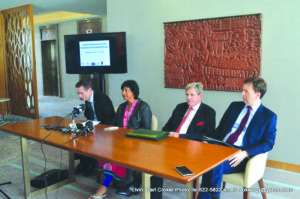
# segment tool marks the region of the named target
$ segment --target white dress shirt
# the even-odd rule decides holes
[[[245,135],[245,133],[255,113],[261,104],[261,101],[258,101],[260,102],[250,107],[253,109],[250,112],[250,114],[247,122],[244,129],[243,130],[239,136],[237,140],[234,144],[235,146],[242,147],[243,145],[243,139]],[[231,134],[232,134],[236,131],[240,124],[242,120],[247,113],[248,108],[246,107],[249,105],[245,105],[245,106],[240,113],[232,128],[231,129],[230,133],[225,136],[223,140],[225,142]]]
[[[187,131],[190,124],[199,108],[201,103],[198,104],[193,107],[192,106],[193,110],[190,113],[184,124],[182,126],[180,130],[179,134],[186,134]],[[183,118],[181,119],[183,119],[188,112],[188,111],[190,107],[189,107],[186,112]]]

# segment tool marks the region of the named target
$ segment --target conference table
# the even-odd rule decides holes
[[[76,138],[73,133],[65,133],[58,131],[54,131],[50,134],[51,130],[47,130],[39,127],[46,125],[58,125],[67,127],[73,121],[69,118],[55,116],[51,117],[10,124],[1,127],[0,130],[4,132],[20,136],[22,160],[24,184],[25,198],[31,198],[44,192],[44,189],[32,191],[30,184],[29,163],[28,140],[32,140],[63,149],[69,152],[69,170],[71,174],[71,178],[63,181],[59,184],[61,185],[75,181],[74,164],[74,159],[73,152],[97,159],[116,164],[142,172],[142,194],[143,198],[150,198],[150,177],[153,175],[179,183],[188,185],[184,190],[179,189],[174,191],[187,191],[187,198],[191,198],[196,197],[198,190],[196,186],[200,176],[228,159],[237,153],[239,149],[221,146],[184,139],[169,137],[157,141],[135,138],[125,136],[125,133],[133,130],[130,129],[120,128],[116,130],[108,131],[104,129],[111,126],[100,124],[94,126],[94,130],[87,135],[83,135]],[[184,165],[193,171],[194,175],[185,177],[181,176],[174,168]],[[47,187],[47,191],[55,189],[58,185],[52,185]],[[157,191],[165,191],[163,188]]]

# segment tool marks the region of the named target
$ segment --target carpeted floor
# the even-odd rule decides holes
[[[13,199],[20,199],[24,198],[24,190],[21,158],[20,149],[20,137],[5,133],[0,131],[0,184],[12,180],[12,184],[3,185],[0,188]],[[299,198],[300,192],[300,174],[271,168],[267,168],[264,177],[265,186],[270,192],[266,193],[269,199],[289,199]],[[37,199],[51,198],[70,199],[84,199],[93,193],[101,185],[96,183],[95,176],[89,177],[84,177],[80,175],[76,175],[76,182],[69,184],[58,189],[34,198]],[[39,102],[40,116],[45,117],[57,115],[64,116],[71,112],[74,105],[82,104],[81,100],[66,99],[51,97],[40,97]],[[41,149],[41,144],[34,141],[29,141],[30,157],[30,173],[32,178],[44,172],[45,161]],[[61,150],[47,145],[43,145],[43,151],[45,151],[47,162],[47,170],[59,168],[62,162],[62,169],[68,169],[67,161],[62,161],[67,159],[67,152],[63,150],[61,155]],[[242,193],[239,187],[228,184],[225,186],[230,190],[237,190],[234,192],[221,192],[221,198],[236,199],[242,198]],[[165,191],[163,194],[163,199],[186,198],[186,192]],[[184,188],[186,186],[166,180],[164,180],[164,188]],[[116,195],[114,188],[109,188],[108,198],[127,198]],[[262,198],[260,193],[254,190],[250,194],[252,199],[258,199]],[[13,116],[11,118],[13,122],[18,122],[28,120],[28,118]],[[129,197],[132,199],[142,198],[142,193]],[[0,193],[0,199],[6,197]],[[253,187],[258,189],[258,184]]]

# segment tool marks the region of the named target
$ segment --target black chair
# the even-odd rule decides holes
[[[9,199],[11,199],[5,192],[0,189],[0,192],[4,195]],[[0,186],[7,184],[11,184],[12,183],[10,180],[9,182],[1,183]]]

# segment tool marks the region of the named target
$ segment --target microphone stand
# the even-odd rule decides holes
[[[78,130],[78,128],[75,122],[75,120],[81,112],[82,113],[86,108],[87,107],[83,104],[80,105],[76,106],[75,105],[74,109],[71,114],[72,114],[72,122],[73,123],[69,124],[69,126],[71,130],[71,132],[77,132]]]
[[[72,113],[72,123],[69,125],[71,129],[71,131],[76,131],[77,129],[77,127],[75,121],[75,116],[73,112]]]

